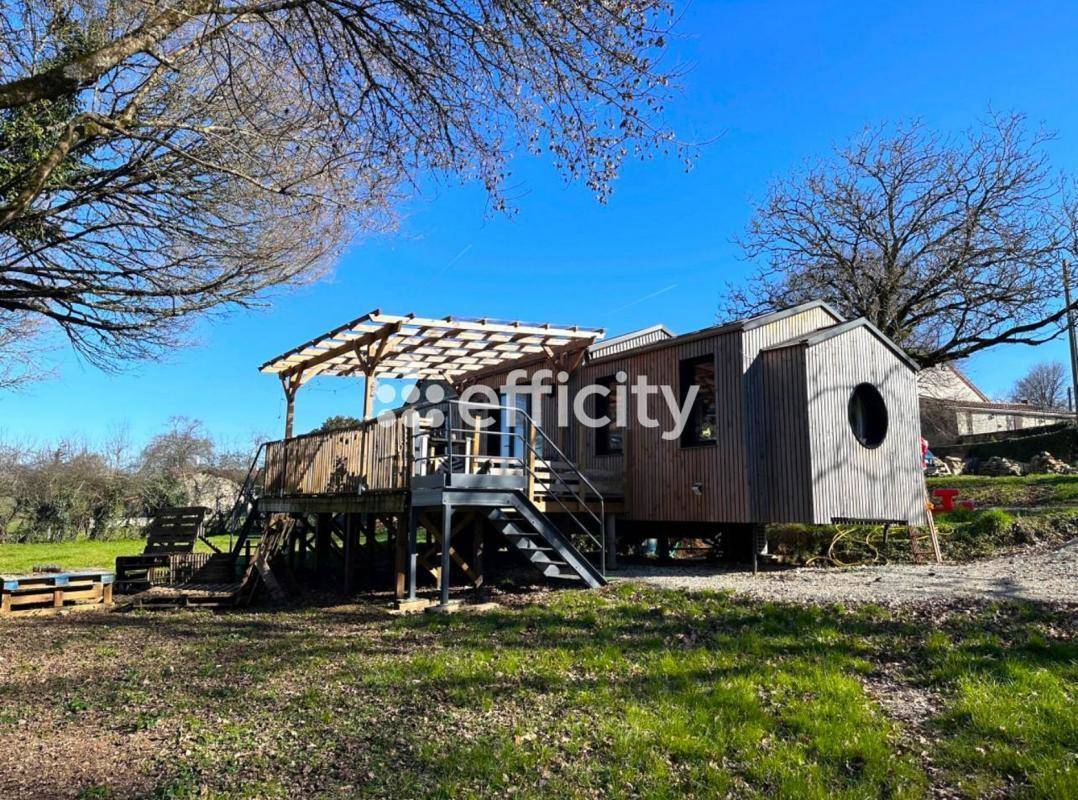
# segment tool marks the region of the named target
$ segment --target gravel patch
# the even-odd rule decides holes
[[[661,587],[693,591],[727,590],[765,600],[800,602],[868,602],[889,605],[915,605],[957,599],[996,600],[1015,600],[1078,605],[1078,539],[1061,547],[1049,550],[1037,549],[965,564],[902,564],[846,568],[766,568],[754,577],[749,570],[716,566],[627,566],[610,574],[615,579],[639,580]]]

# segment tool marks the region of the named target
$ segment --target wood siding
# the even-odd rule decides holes
[[[768,518],[767,506],[771,501],[767,481],[768,466],[765,442],[767,421],[763,417],[765,404],[762,375],[763,366],[760,356],[763,349],[836,324],[839,320],[823,308],[818,307],[743,331],[741,338],[741,367],[744,377],[739,410],[744,420],[742,446],[747,456],[747,465],[744,479],[747,483],[744,492],[752,501],[746,515],[746,521],[760,521]]]
[[[737,521],[743,512],[743,502],[738,490],[738,448],[729,449],[724,444],[736,438],[738,427],[727,397],[737,384],[736,367],[737,337],[731,333],[685,341],[671,340],[670,345],[612,357],[585,366],[574,378],[572,389],[624,371],[629,386],[640,376],[645,376],[651,386],[669,386],[680,403],[679,365],[682,360],[708,355],[715,357],[717,406],[716,435],[718,440],[715,446],[684,447],[678,439],[663,439],[663,432],[673,426],[666,401],[656,395],[648,399],[647,416],[661,421],[660,427],[650,428],[638,424],[630,408],[628,427],[623,432],[623,456],[597,456],[594,430],[579,425],[573,432],[578,462],[586,471],[621,469],[624,473],[626,516],[631,520],[703,522]]]
[[[924,487],[919,442],[919,407],[916,375],[868,330],[862,327],[805,348],[809,422],[811,437],[814,522],[827,524],[836,518],[907,520],[917,525],[925,522]],[[857,441],[849,423],[848,402],[855,387],[862,382],[874,385],[884,398],[888,411],[888,432],[880,447],[868,449]]]
[[[771,523],[804,521],[813,519],[810,439],[805,347],[795,346],[761,352],[763,391],[762,411],[764,480],[761,495],[756,500],[759,521]]]
[[[624,474],[625,515],[629,520],[728,523],[763,521],[770,512],[765,436],[762,366],[759,356],[763,348],[833,325],[840,320],[818,306],[744,330],[730,327],[646,345],[637,350],[591,360],[570,378],[570,398],[581,387],[624,372],[626,384],[632,385],[638,376],[646,376],[651,386],[670,386],[680,402],[679,367],[681,360],[712,354],[716,363],[716,445],[683,448],[679,440],[662,439],[662,432],[671,420],[662,397],[652,397],[648,407],[649,416],[663,420],[661,428],[646,428],[637,423],[632,412],[623,435],[623,455],[600,455],[596,453],[595,430],[581,425],[556,428],[556,403],[552,396],[543,397],[542,410],[544,429],[586,474]],[[809,521],[811,510],[811,483],[797,487],[798,494],[786,513],[799,512],[796,521]],[[506,383],[504,373],[482,381],[494,388]],[[792,468],[783,467],[787,487],[796,480]],[[527,371],[528,376],[544,365],[536,365]],[[808,469],[800,470],[808,482]],[[754,490],[761,499],[753,503]]]

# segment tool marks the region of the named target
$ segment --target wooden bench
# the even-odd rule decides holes
[[[119,592],[141,591],[152,586],[155,572],[162,571],[169,572],[174,556],[191,554],[197,540],[201,534],[204,521],[209,509],[195,505],[195,507],[171,507],[160,509],[146,528],[147,541],[142,555],[121,556],[116,559],[116,587]]]
[[[84,570],[52,573],[37,573],[25,575],[4,575],[0,587],[0,613],[6,614],[43,608],[58,608],[77,603],[100,604],[112,604],[114,574],[110,571]]]

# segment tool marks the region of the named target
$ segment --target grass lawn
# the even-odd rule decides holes
[[[37,565],[56,565],[66,569],[87,567],[105,568],[114,566],[116,556],[140,554],[145,546],[145,538],[111,541],[81,540],[60,542],[0,544],[0,574],[29,572]],[[213,538],[218,547],[224,549],[228,544],[228,536]],[[198,542],[195,550],[209,550],[204,543]]]
[[[1040,475],[997,477],[969,475],[927,478],[929,490],[936,488],[953,488],[961,491],[961,499],[970,500],[980,507],[1078,506],[1078,475]]]
[[[781,606],[737,600],[723,595],[688,595],[623,584],[600,591],[502,597],[505,607],[488,613],[394,617],[362,604],[256,613],[88,613],[0,621],[4,666],[0,674],[0,796],[211,798],[298,797],[622,798],[739,797],[796,798],[916,798],[944,785],[970,797],[998,794],[1026,797],[1078,797],[1078,717],[1073,713],[1078,663],[1074,614],[1014,606],[927,612]]]

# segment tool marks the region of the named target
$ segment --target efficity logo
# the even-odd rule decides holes
[[[630,383],[624,370],[617,372],[610,381],[588,384],[570,389],[568,372],[540,369],[531,373],[518,369],[510,372],[501,386],[495,387],[483,384],[469,385],[457,398],[448,398],[444,387],[437,383],[426,383],[422,389],[415,385],[401,392],[390,384],[379,384],[374,395],[382,405],[391,405],[403,398],[405,409],[383,410],[377,417],[379,424],[392,427],[401,417],[408,427],[438,427],[444,424],[447,401],[454,401],[454,414],[459,413],[462,427],[486,429],[497,425],[499,415],[528,415],[539,427],[549,427],[551,421],[543,419],[544,398],[553,397],[557,427],[568,428],[572,421],[587,428],[627,427],[631,417],[640,428],[662,428],[661,437],[669,441],[680,439],[688,424],[701,387],[690,384],[682,398],[669,384],[651,384],[646,375],[639,375]],[[652,409],[657,407],[659,413],[653,416]]]

